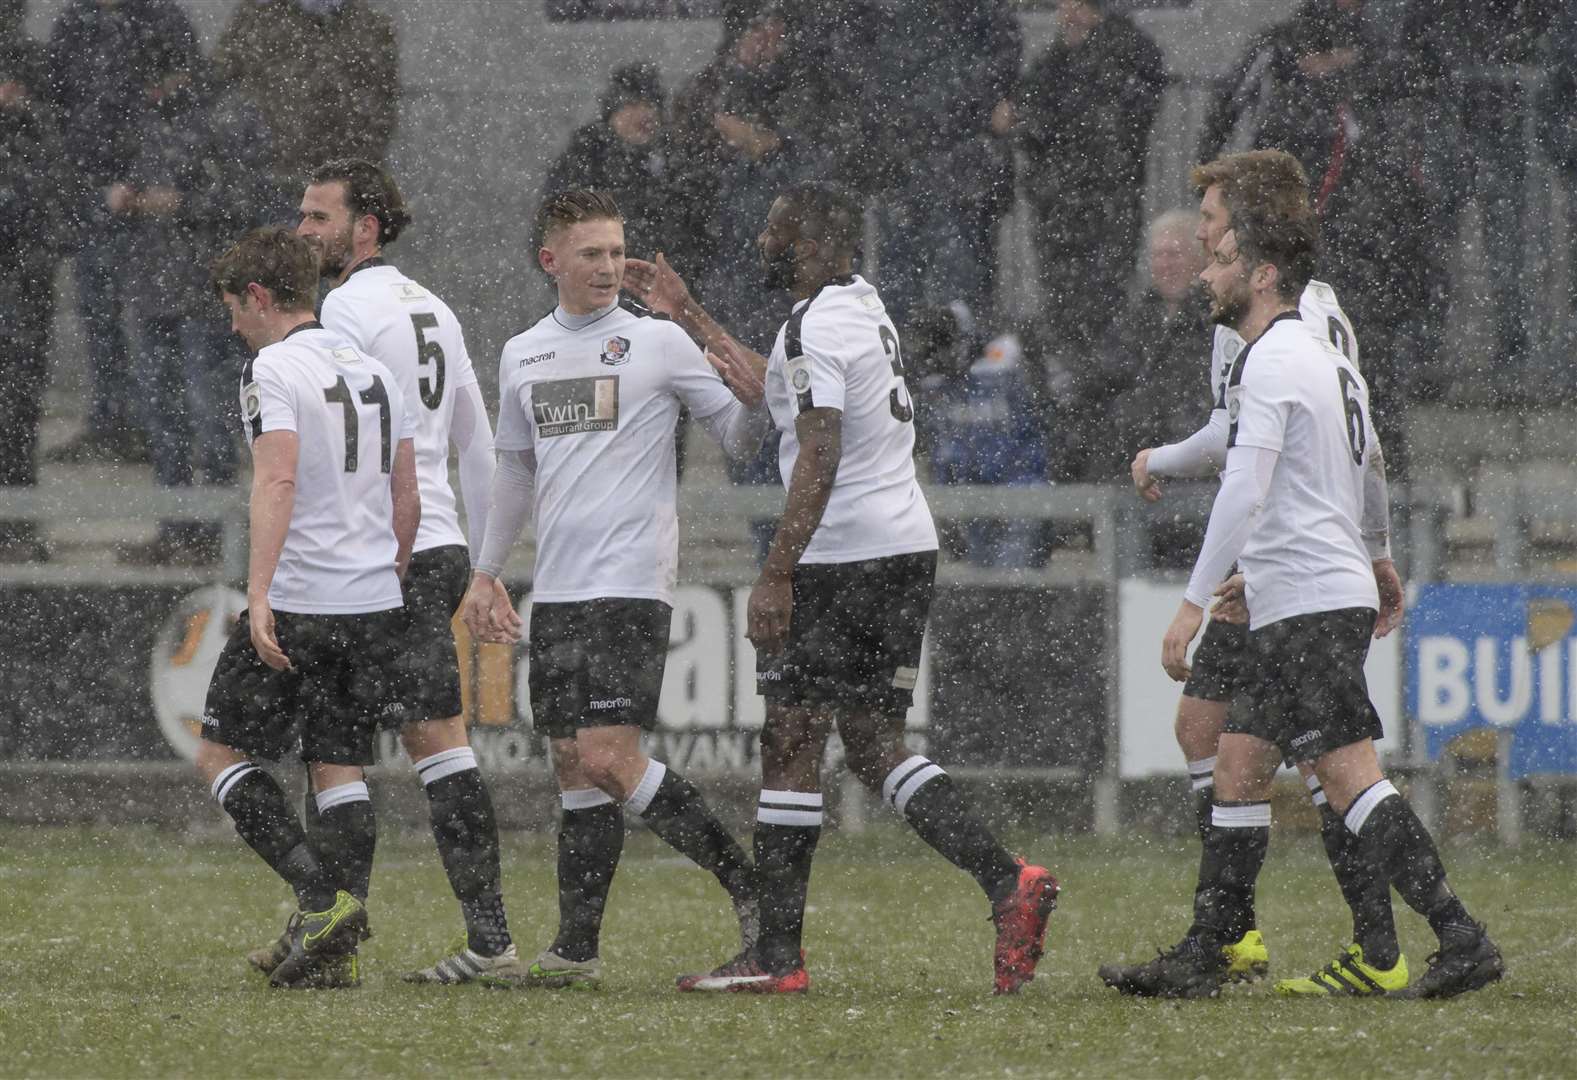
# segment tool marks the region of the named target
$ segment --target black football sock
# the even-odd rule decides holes
[[[452,889],[459,901],[467,928],[467,947],[481,956],[498,956],[512,945],[501,890],[500,853],[497,825],[489,793],[478,770],[474,752],[467,746],[443,751],[415,762],[429,799],[432,831]]]
[[[954,865],[970,873],[994,904],[1014,892],[1020,870],[1014,858],[967,806],[949,775],[924,756],[914,755],[892,770],[882,783],[882,799],[901,814],[925,842]]]
[[[769,972],[784,974],[800,966],[804,916],[812,863],[823,823],[823,797],[821,793],[763,789],[760,794],[754,837],[755,864],[759,876],[761,927],[757,953]]]
[[[621,856],[625,835],[623,807],[602,791],[594,788],[565,791],[561,793],[562,811],[558,834],[557,866],[559,907],[559,927],[550,951],[567,960],[584,962],[599,956],[600,931],[611,885]]]
[[[326,879],[298,820],[289,808],[283,791],[270,775],[249,762],[240,762],[225,769],[214,781],[211,790],[216,799],[231,818],[237,833],[293,890],[301,910],[324,911],[333,905],[335,892]]]
[[[743,850],[711,812],[700,792],[688,781],[656,760],[649,760],[645,773],[625,804],[627,809],[637,814],[657,836],[701,867],[713,873],[733,899],[751,896],[755,889],[754,869]]]
[[[1385,970],[1394,967],[1400,954],[1400,946],[1396,934],[1388,880],[1369,860],[1362,841],[1347,828],[1341,816],[1330,806],[1317,777],[1311,776],[1305,778],[1320,816],[1322,840],[1339,888],[1353,916],[1353,941],[1362,948],[1365,963]]]
[[[1446,872],[1432,839],[1410,806],[1388,780],[1381,780],[1356,797],[1345,816],[1346,827],[1361,839],[1370,858],[1408,905],[1427,919],[1432,929],[1442,940],[1451,935],[1477,935],[1480,929],[1447,883]]]
[[[1238,942],[1254,923],[1255,886],[1268,850],[1271,819],[1269,802],[1217,802],[1213,809],[1212,826],[1206,837],[1195,896],[1194,923],[1189,935],[1202,939],[1211,950]]]
[[[308,833],[324,874],[337,888],[344,889],[363,901],[367,900],[376,841],[375,815],[365,780],[334,787],[318,793],[312,801],[316,814],[316,824]]]

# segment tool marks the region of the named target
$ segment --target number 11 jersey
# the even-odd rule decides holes
[[[243,368],[240,397],[248,445],[271,431],[288,430],[297,434],[298,450],[293,506],[284,545],[268,594],[270,605],[280,611],[314,614],[350,614],[388,610],[402,605],[401,585],[395,570],[397,543],[393,530],[392,465],[398,441],[414,437],[414,425],[390,370],[353,347],[346,339],[314,322],[294,329],[281,341],[263,348]]]
[[[858,275],[830,280],[795,308],[779,333],[769,359],[766,383],[767,402],[775,425],[781,430],[780,471],[785,487],[789,486],[800,449],[794,424],[800,414],[815,407],[841,410],[842,453],[832,491],[820,524],[801,558],[800,563],[845,563],[938,549],[935,526],[915,473],[913,411],[904,378],[899,340],[876,289]]]

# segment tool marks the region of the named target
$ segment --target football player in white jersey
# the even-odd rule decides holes
[[[302,197],[299,233],[319,252],[321,273],[332,287],[322,304],[320,320],[391,369],[416,428],[415,450],[423,513],[404,587],[407,626],[391,675],[409,683],[405,696],[413,708],[382,721],[395,726],[428,796],[433,835],[466,924],[466,946],[429,967],[407,973],[406,981],[456,984],[482,978],[507,981],[526,972],[509,932],[501,889],[498,835],[493,805],[468,738],[462,711],[461,678],[452,622],[471,576],[467,534],[461,529],[448,471],[451,446],[457,454],[471,550],[478,551],[487,516],[493,470],[492,431],[458,320],[441,299],[384,260],[384,248],[396,241],[412,219],[398,186],[384,168],[362,159],[330,161],[314,170]],[[370,871],[372,850],[355,853]],[[253,962],[266,967],[269,952],[262,949]]]
[[[1296,302],[1312,271],[1317,232],[1312,214],[1251,207],[1239,209],[1202,276],[1212,295],[1212,318],[1236,329],[1247,342],[1233,364],[1227,388],[1228,454],[1222,482],[1187,593],[1163,640],[1162,663],[1174,680],[1187,678],[1186,652],[1214,595],[1232,591],[1220,584],[1235,560],[1242,566],[1249,629],[1245,668],[1221,737],[1216,774],[1216,822],[1269,822],[1271,783],[1282,760],[1310,763],[1331,805],[1359,841],[1363,855],[1428,922],[1440,941],[1427,971],[1411,986],[1403,963],[1392,973],[1373,968],[1357,943],[1315,977],[1348,994],[1444,998],[1483,987],[1504,973],[1500,952],[1452,891],[1433,841],[1406,801],[1382,773],[1373,744],[1381,725],[1368,695],[1363,666],[1371,637],[1394,627],[1401,617],[1400,589],[1378,589],[1376,577],[1391,578],[1386,487],[1380,446],[1370,415],[1367,386],[1355,366],[1317,328],[1304,325]],[[1216,993],[1226,964],[1221,947],[1240,933],[1243,890],[1252,890],[1264,850],[1244,836],[1257,828],[1215,829],[1202,861],[1193,925],[1178,947],[1124,972],[1123,990],[1145,996],[1207,996]]]
[[[945,770],[904,745],[904,717],[912,704],[937,559],[937,533],[914,471],[912,410],[898,335],[875,288],[852,271],[863,217],[858,202],[828,184],[795,184],[774,202],[758,242],[770,276],[797,300],[775,343],[767,370],[767,400],[782,436],[780,466],[788,500],[748,606],[748,636],[757,649],[757,684],[768,712],[762,734],[763,783],[753,844],[763,892],[761,941],[710,973],[680,977],[681,990],[792,993],[809,987],[800,941],[811,862],[822,824],[821,761],[829,732],[837,726],[851,771],[908,822],[927,843],[981,884],[996,924],[995,989],[1010,994],[1033,978],[1058,887],[1050,873],[1010,854],[966,805]],[[735,351],[740,345],[696,304],[662,260],[657,264],[632,262],[635,287],[713,349]]]
[[[1179,700],[1174,730],[1191,776],[1196,830],[1206,844],[1214,825],[1214,773],[1219,739],[1243,664],[1247,628],[1218,619],[1207,626]],[[1307,176],[1295,157],[1278,150],[1260,150],[1224,156],[1194,169],[1191,178],[1201,196],[1196,236],[1208,258],[1230,226],[1233,215],[1248,206],[1278,207],[1288,212],[1308,211]],[[1353,918],[1353,939],[1377,969],[1390,972],[1401,959],[1387,883],[1358,857],[1358,843],[1331,808],[1310,766],[1300,767],[1320,819],[1322,842]],[[1132,468],[1138,493],[1152,501],[1162,498],[1161,477],[1204,477],[1218,474],[1225,462],[1228,428],[1227,384],[1232,365],[1245,343],[1231,326],[1216,324],[1208,373],[1211,407],[1207,423],[1191,437],[1175,444],[1139,450]],[[1311,280],[1300,294],[1299,307],[1305,325],[1325,334],[1357,366],[1358,341],[1329,284]],[[1227,946],[1227,978],[1250,982],[1268,972],[1269,954],[1249,897],[1243,937]],[[1282,992],[1323,992],[1327,984],[1300,979],[1277,983]]]
[[[549,738],[562,800],[559,845],[560,924],[555,939],[530,965],[528,982],[549,987],[596,983],[601,977],[599,938],[604,905],[623,845],[625,813],[637,814],[654,833],[715,876],[731,897],[745,944],[754,942],[758,920],[755,869],[688,779],[641,752],[641,731],[654,729],[668,648],[678,553],[675,429],[682,407],[736,459],[757,454],[770,423],[762,401],[762,373],[741,357],[709,359],[675,324],[620,296],[625,261],[622,217],[612,197],[592,190],[550,195],[537,216],[540,265],[556,282],[559,304],[551,313],[506,344],[500,359],[499,455],[488,528],[463,609],[465,621],[484,640],[518,640],[523,625],[497,582],[510,548],[529,517],[534,521],[536,545],[529,627],[529,686],[534,729]]]
[[[293,888],[300,909],[291,919],[269,981],[280,987],[349,986],[359,982],[355,950],[368,922],[348,851],[372,845],[373,820],[362,767],[371,763],[377,717],[407,704],[405,688],[384,677],[403,623],[401,585],[422,511],[415,473],[414,426],[392,372],[314,319],[318,259],[310,246],[285,228],[254,229],[215,263],[213,279],[237,332],[257,354],[244,368],[239,398],[254,460],[246,614],[241,617],[216,666],[205,704],[197,766],[242,838]],[[277,760],[298,741],[317,796],[319,835],[309,839],[278,784],[254,760]]]

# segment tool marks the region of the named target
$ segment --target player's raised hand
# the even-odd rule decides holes
[[[1380,606],[1373,635],[1376,639],[1383,638],[1395,630],[1402,622],[1404,606],[1404,590],[1393,561],[1389,559],[1375,560],[1372,565],[1379,594]]]
[[[759,652],[774,654],[780,652],[786,642],[791,621],[793,600],[790,578],[770,575],[764,572],[752,589],[747,608],[747,638]]]
[[[692,300],[688,286],[667,261],[663,253],[659,252],[654,262],[629,257],[625,264],[624,289],[653,311],[676,318]]]
[[[1231,576],[1216,589],[1214,595],[1219,599],[1211,608],[1211,620],[1241,625],[1248,624],[1248,611],[1246,605],[1245,580],[1242,573],[1236,573]]]
[[[250,638],[259,656],[270,669],[283,671],[291,667],[289,659],[283,652],[277,640],[273,613],[266,597],[250,602],[248,614]]]
[[[1153,502],[1158,501],[1162,496],[1161,486],[1157,480],[1149,474],[1148,459],[1152,448],[1140,449],[1131,465],[1131,474],[1136,491],[1145,500]]]
[[[740,347],[730,339],[720,344],[716,350],[708,348],[705,354],[707,360],[738,400],[748,407],[754,409],[764,400],[765,388],[765,361],[758,354]]]
[[[1169,677],[1178,682],[1185,682],[1190,673],[1187,652],[1203,621],[1203,610],[1184,599],[1163,638],[1162,649],[1162,665]]]

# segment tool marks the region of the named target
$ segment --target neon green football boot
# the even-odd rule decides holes
[[[1257,930],[1248,930],[1238,942],[1223,947],[1222,953],[1227,962],[1226,982],[1254,982],[1268,975],[1269,955],[1261,932]]]
[[[1404,990],[1408,986],[1409,978],[1405,957],[1400,955],[1395,965],[1387,970],[1365,963],[1361,946],[1350,943],[1337,959],[1309,977],[1281,980],[1276,983],[1275,990],[1278,994],[1292,996],[1379,996]]]

